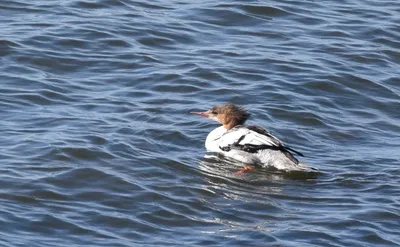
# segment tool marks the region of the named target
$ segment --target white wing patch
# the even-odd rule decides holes
[[[249,129],[245,127],[238,127],[238,128],[231,129],[233,130],[227,132],[221,137],[219,145],[221,147],[226,147],[230,145],[237,144],[246,145],[244,144],[259,145],[268,145],[278,147],[281,145],[281,142],[277,139],[271,135],[272,136],[268,136]],[[236,143],[243,136],[245,137],[239,142],[241,143]]]

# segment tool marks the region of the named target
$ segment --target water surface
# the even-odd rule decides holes
[[[0,4],[0,124],[2,131],[0,139],[0,246],[311,246],[400,246],[400,207],[400,110],[400,5],[398,1],[214,1],[179,1],[83,0],[33,1],[3,0]],[[306,155],[301,161],[320,169],[320,174],[281,174],[261,169],[239,176],[232,174],[244,164],[233,163],[220,157],[205,157],[204,139],[217,124],[191,115],[189,111],[204,110],[227,101],[241,105],[252,111],[250,123],[264,126],[283,141]]]

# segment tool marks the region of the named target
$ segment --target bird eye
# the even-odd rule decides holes
[[[217,115],[219,113],[215,111],[210,112],[215,115]]]

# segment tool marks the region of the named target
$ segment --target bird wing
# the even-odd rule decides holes
[[[230,145],[240,144],[241,145],[249,144],[250,145],[266,145],[278,148],[283,145],[280,141],[269,132],[263,128],[258,126],[237,126],[228,131],[221,137],[220,142],[220,147],[226,147]]]
[[[233,149],[240,150],[251,153],[254,153],[260,150],[267,149],[278,150],[282,152],[290,159],[294,162],[298,164],[298,160],[293,156],[291,152],[293,152],[301,156],[303,156],[301,153],[291,148],[284,146],[281,141],[274,136],[268,131],[261,127],[257,126],[249,125],[251,126],[237,126],[226,132],[220,139],[219,146],[221,150],[225,151],[229,151]]]

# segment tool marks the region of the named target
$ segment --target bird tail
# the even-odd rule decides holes
[[[318,171],[318,169],[316,168],[314,168],[310,166],[303,163],[301,163],[299,162],[296,167],[300,170],[303,171],[310,170],[314,171]]]

